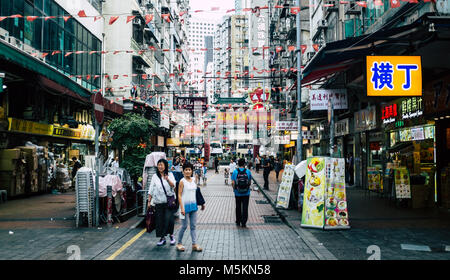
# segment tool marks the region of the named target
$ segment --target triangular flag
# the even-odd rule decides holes
[[[72,16],[63,16],[65,22],[67,22],[71,17]]]
[[[291,7],[291,14],[294,14],[295,15],[299,13],[300,11],[300,7]]]
[[[304,54],[305,50],[306,52],[307,46],[306,45],[301,45],[302,54]]]
[[[127,16],[126,24],[127,23],[128,23],[133,20],[136,16],[132,15],[133,16]]]
[[[99,16],[95,16],[94,18],[94,22],[103,17]]]
[[[291,45],[289,46],[288,47],[288,51],[294,51],[295,50],[295,46]]]
[[[0,22],[7,18],[6,16],[1,16],[0,18]]]
[[[397,8],[401,6],[401,4],[399,0],[390,0],[390,4],[391,8]]]
[[[114,16],[110,17],[109,25],[111,25],[120,17],[118,16]]]
[[[145,23],[147,24],[152,21],[154,16],[151,14],[147,14],[149,15],[145,15]]]
[[[28,16],[26,17],[27,21],[32,22],[38,18],[38,16]]]
[[[81,17],[87,17],[85,11],[83,10],[81,10],[78,12],[78,16]]]

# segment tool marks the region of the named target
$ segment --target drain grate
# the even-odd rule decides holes
[[[269,204],[269,202],[265,200],[255,200],[256,204]]]
[[[266,223],[277,224],[282,223],[281,219],[279,218],[281,217],[275,216],[263,216],[265,224]]]

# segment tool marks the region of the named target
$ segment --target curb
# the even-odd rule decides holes
[[[319,244],[319,241],[309,232],[301,228],[297,228],[292,225],[280,209],[276,207],[275,202],[270,196],[266,194],[254,177],[252,177],[253,181],[258,187],[258,191],[260,191],[264,196],[268,200],[272,207],[280,217],[282,221],[298,235],[302,240],[313,252],[317,256],[319,260],[337,260],[337,258],[328,250],[324,247],[320,248],[316,248],[314,244]]]

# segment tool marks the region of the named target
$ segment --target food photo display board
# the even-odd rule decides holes
[[[279,208],[283,208],[288,209],[289,205],[290,195],[291,190],[294,177],[294,165],[286,164],[288,165],[285,165],[282,177],[282,181],[281,182],[278,190],[278,194],[276,203],[276,207]]]
[[[327,178],[327,186],[325,204],[325,222],[324,229],[339,229],[350,228],[348,218],[345,184],[345,160],[342,158],[328,158],[326,162]]]
[[[410,181],[409,172],[407,168],[397,168],[395,169],[394,170],[394,178],[395,184],[396,198],[399,199],[407,198],[407,199],[411,198],[411,194]]]
[[[307,162],[302,219],[302,227],[320,228],[329,229],[345,229],[350,228],[349,224],[345,185],[345,160],[341,158],[315,157],[309,157]]]

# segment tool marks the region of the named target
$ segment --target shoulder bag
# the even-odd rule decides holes
[[[160,178],[160,182],[161,180],[162,187],[167,198],[167,202],[168,208],[172,210],[176,210],[178,208],[175,197],[176,196],[172,195],[168,196],[166,191],[161,177]]]

